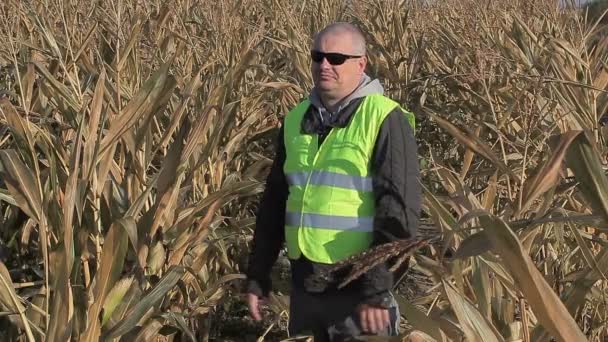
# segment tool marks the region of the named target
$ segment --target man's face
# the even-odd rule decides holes
[[[365,69],[366,61],[366,57],[354,58],[346,59],[343,64],[337,65],[333,65],[325,58],[319,62],[312,61],[312,74],[316,89],[322,95],[337,99],[341,99],[351,93],[359,83]],[[328,33],[318,38],[312,50],[324,53],[338,53],[346,55],[359,56],[361,52],[355,51],[351,36],[346,33]]]

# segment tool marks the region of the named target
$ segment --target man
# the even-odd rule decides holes
[[[338,290],[337,282],[321,283],[312,280],[336,262],[377,245],[415,236],[420,207],[420,193],[417,149],[413,131],[414,116],[383,95],[383,89],[378,80],[372,80],[364,73],[367,61],[365,37],[355,26],[347,23],[336,23],[328,26],[316,35],[311,53],[314,86],[309,97],[287,114],[279,133],[276,156],[270,172],[258,214],[247,275],[248,279],[247,299],[251,316],[260,321],[260,302],[271,290],[270,273],[282,246],[286,241],[292,276],[289,331],[291,335],[314,334],[316,341],[341,341],[361,335],[397,336],[399,312],[391,291],[394,280],[386,264],[378,266],[344,288]]]

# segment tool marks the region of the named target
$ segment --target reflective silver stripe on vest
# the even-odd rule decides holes
[[[352,176],[348,175],[325,171],[313,171],[311,175],[310,185],[322,185],[343,188],[361,191],[371,192],[373,190],[371,177]],[[308,173],[306,172],[299,172],[297,173],[291,173],[286,175],[287,178],[290,185],[305,186],[307,181]]]
[[[327,215],[313,214],[304,213],[302,216],[302,226],[307,227],[341,230],[363,232],[373,232],[373,217],[351,217]],[[292,226],[300,226],[300,213],[294,212],[286,212],[286,224]]]

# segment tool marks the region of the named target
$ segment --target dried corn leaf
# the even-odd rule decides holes
[[[447,338],[440,328],[438,323],[433,318],[428,316],[417,308],[402,296],[400,295],[395,295],[395,298],[399,305],[400,312],[407,318],[409,324],[411,324],[414,328],[423,332],[434,338],[437,341],[447,342]]]
[[[545,280],[523,248],[516,236],[504,222],[495,216],[488,215],[479,217],[481,224],[487,232],[486,236],[491,240],[494,249],[501,257],[501,261],[511,273],[541,324],[551,332],[558,339],[564,341],[582,341],[586,338],[557,295]]]
[[[505,340],[502,337],[490,322],[477,309],[468,299],[454,289],[450,284],[445,281],[442,281],[443,287],[449,300],[453,310],[458,318],[461,327],[466,336],[469,341],[493,341],[500,342]]]
[[[103,315],[101,323],[102,328],[108,321],[113,314],[120,303],[122,302],[133,283],[133,277],[127,277],[129,278],[124,278],[117,282],[112,289],[108,294],[105,299],[103,307]]]
[[[563,162],[570,145],[581,132],[579,131],[570,131],[560,136],[556,147],[551,152],[551,157],[535,175],[527,179],[524,185],[522,207],[520,208],[520,212],[526,211],[537,198],[555,185],[558,180]]]
[[[94,282],[89,295],[94,299],[92,304],[89,308],[87,315],[89,318],[89,326],[79,341],[87,342],[98,341],[101,333],[101,326],[102,318],[100,314],[107,295],[119,278],[122,271],[128,246],[128,239],[127,234],[122,226],[121,220],[117,220],[110,228],[104,240],[104,244],[101,255],[101,261],[99,265],[99,269],[95,276]]]
[[[123,335],[130,331],[138,325],[148,310],[158,303],[166,294],[168,292],[172,290],[175,285],[182,277],[185,273],[185,268],[180,266],[173,266],[154,287],[132,308],[125,314],[125,318],[104,334],[103,338],[115,338]]]

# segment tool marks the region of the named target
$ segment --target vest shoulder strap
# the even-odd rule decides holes
[[[416,127],[415,116],[412,112],[407,110],[397,102],[381,94],[374,94],[368,96],[372,97],[375,104],[379,105],[385,108],[399,108],[404,114],[412,130],[415,134]]]

